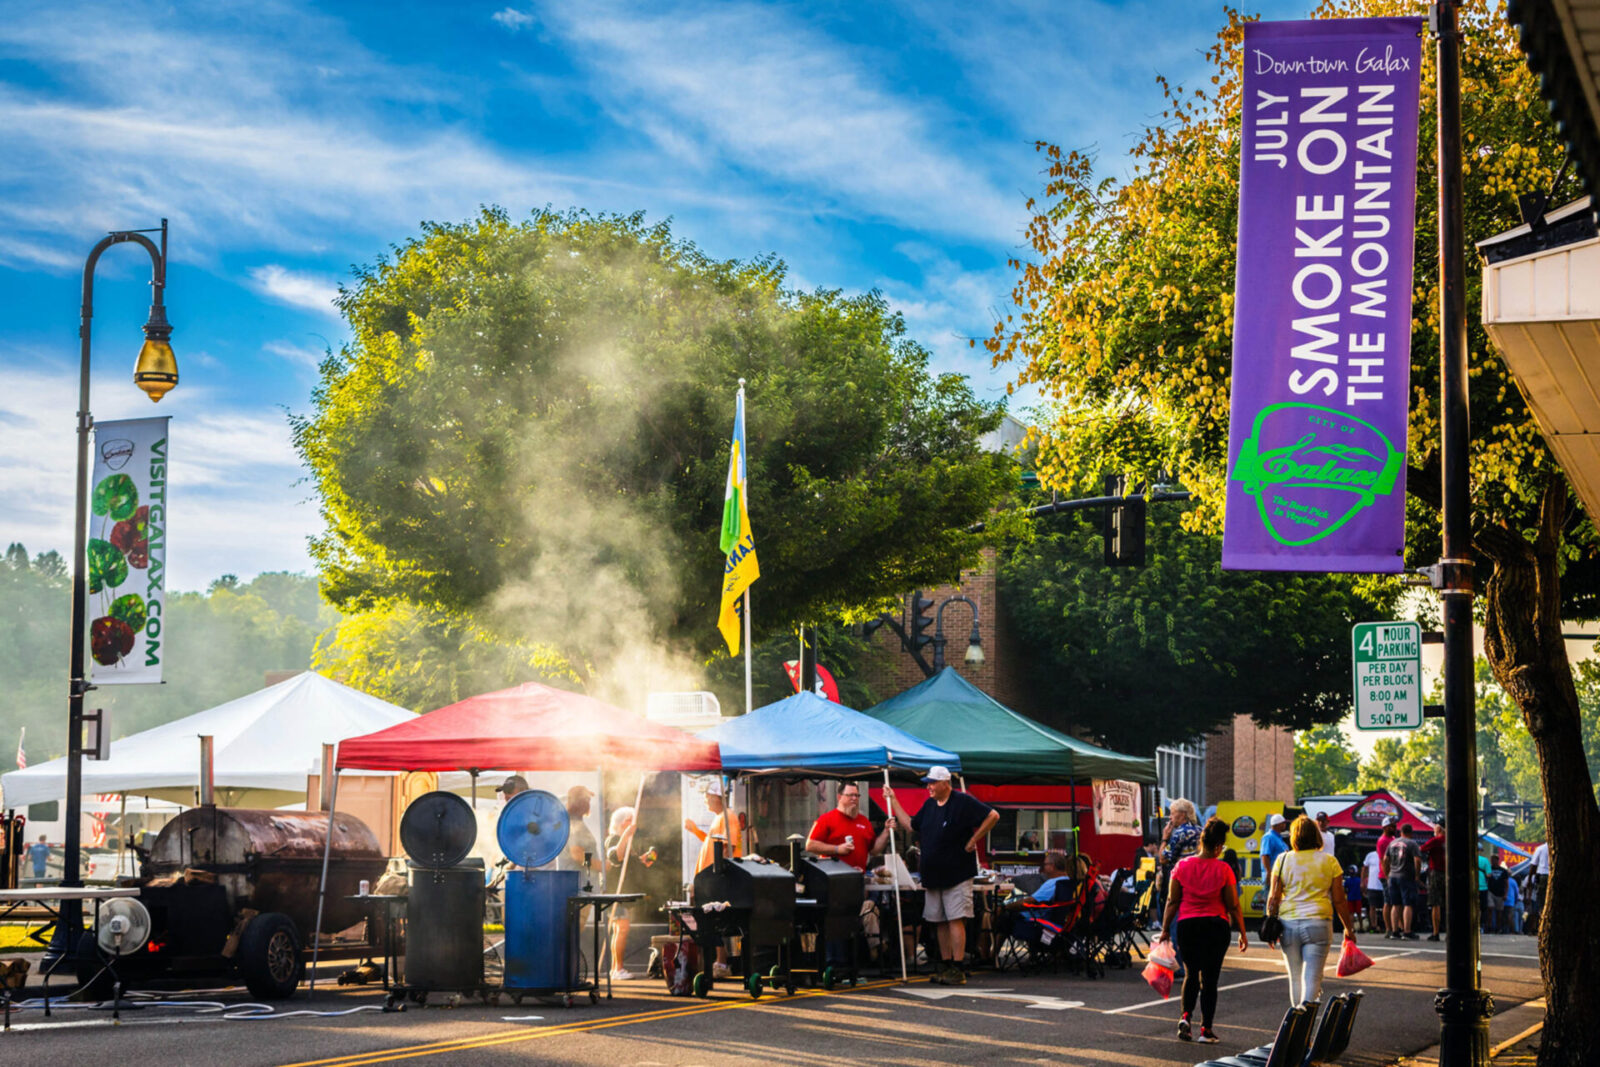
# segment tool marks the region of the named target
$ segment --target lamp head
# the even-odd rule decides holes
[[[964,661],[969,664],[976,665],[985,663],[985,655],[981,645],[981,637],[975,617],[974,622],[969,638],[969,643],[964,656]]]
[[[166,321],[163,307],[157,305],[152,307],[150,319],[144,327],[146,338],[138,357],[133,377],[134,383],[149,395],[153,402],[157,402],[178,383],[178,372],[175,356],[169,342],[171,328]]]

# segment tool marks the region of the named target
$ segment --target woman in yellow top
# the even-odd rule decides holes
[[[1283,932],[1279,941],[1288,972],[1291,1005],[1320,1001],[1323,972],[1330,949],[1332,919],[1336,913],[1343,927],[1345,939],[1354,942],[1352,916],[1343,891],[1343,870],[1336,859],[1321,850],[1321,834],[1314,821],[1302,815],[1294,821],[1289,834],[1292,850],[1281,854],[1274,866],[1266,912],[1282,921]]]

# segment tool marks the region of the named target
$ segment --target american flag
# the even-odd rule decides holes
[[[25,727],[23,727],[19,736],[19,742],[16,757],[16,764],[18,769],[25,769],[27,765],[24,745],[25,739]]]

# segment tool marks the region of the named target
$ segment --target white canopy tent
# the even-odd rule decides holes
[[[113,742],[109,761],[84,760],[81,792],[87,795],[116,793],[159,798],[187,805],[197,804],[200,769],[198,736],[214,737],[214,779],[217,802],[227,806],[269,808],[306,800],[307,776],[319,770],[322,746],[370,733],[412,718],[415,713],[308,671],[280,683],[201,712]],[[0,776],[0,804],[11,809],[63,798],[66,792],[66,761],[64,757]]]

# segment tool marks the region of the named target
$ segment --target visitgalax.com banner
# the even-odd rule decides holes
[[[91,680],[96,685],[160,682],[165,652],[164,617],[166,565],[168,417],[96,422],[87,553],[90,632]]]
[[[1245,27],[1239,216],[1229,456],[1223,567],[1240,570],[1395,572],[1402,568],[1412,269],[1422,19],[1392,18],[1253,23]]]

